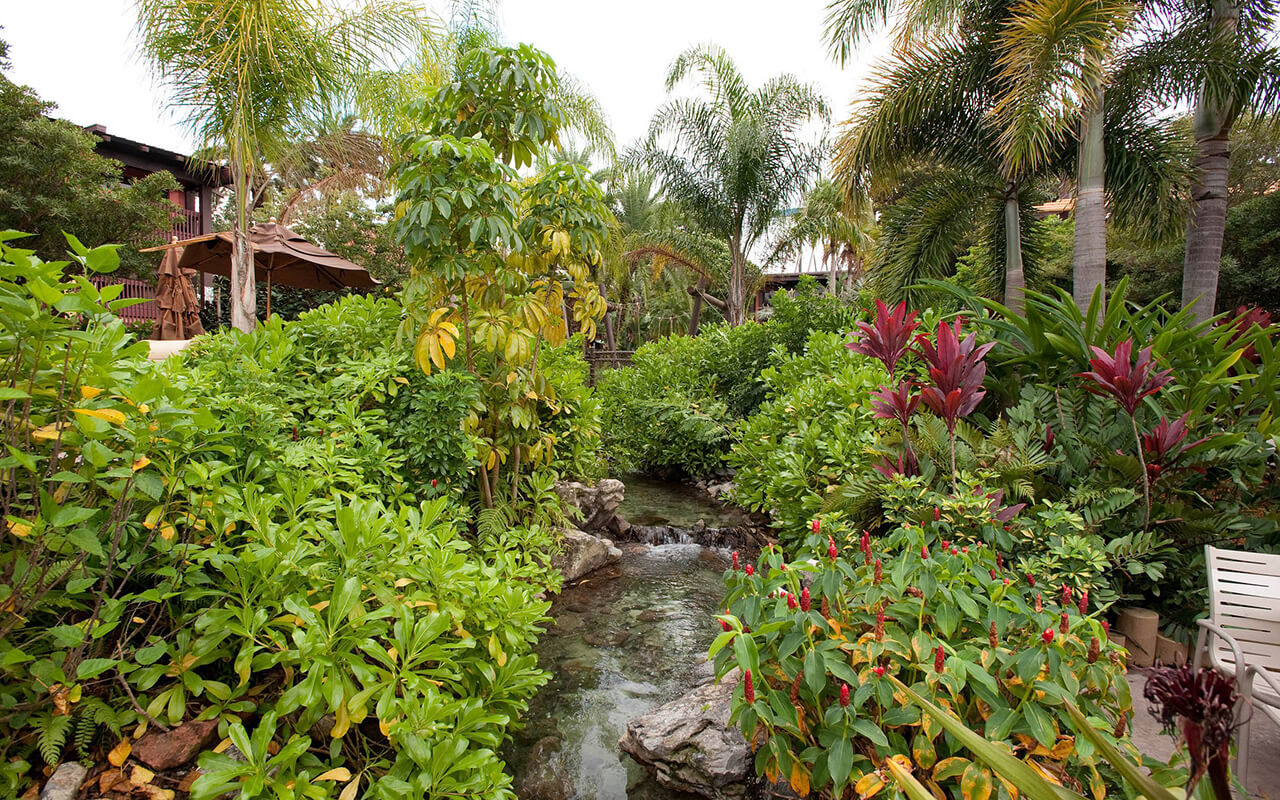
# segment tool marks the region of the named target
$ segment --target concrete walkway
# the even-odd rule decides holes
[[[1251,724],[1251,745],[1248,788],[1254,800],[1280,800],[1280,730],[1265,713],[1255,711]],[[1164,734],[1159,723],[1149,712],[1142,694],[1146,679],[1146,673],[1135,670],[1127,675],[1136,709],[1131,739],[1143,753],[1166,762],[1172,755],[1175,748],[1175,738]]]

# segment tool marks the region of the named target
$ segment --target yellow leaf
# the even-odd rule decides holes
[[[440,338],[440,345],[447,360],[454,357],[456,350],[456,345],[454,339],[450,336],[442,335]]]
[[[357,775],[343,790],[339,796],[339,800],[355,800],[359,787],[359,779]]]
[[[875,772],[868,772],[859,779],[855,785],[854,789],[863,799],[868,798],[873,796],[883,789],[885,784],[880,775]]]
[[[350,727],[351,721],[345,703],[340,703],[335,713],[335,723],[330,732],[332,739],[339,739],[345,736]],[[349,776],[342,778],[332,778],[335,780],[346,780],[350,777]],[[317,780],[323,780],[326,779],[322,777]]]
[[[391,720],[379,719],[379,728],[384,736],[389,737],[390,735],[390,729],[392,722]]]
[[[798,760],[793,763],[791,772],[788,781],[792,789],[803,798],[809,794],[810,787],[809,776],[805,771],[803,767]]]
[[[965,770],[961,777],[960,785],[962,797],[966,800],[988,800],[991,794],[993,786],[992,773],[976,763],[972,763]]]
[[[403,385],[408,385],[409,381],[403,377],[394,377],[394,381]]]
[[[143,456],[134,461],[132,465],[132,471],[136,472],[144,468],[151,463],[150,458]]]
[[[73,410],[75,413],[100,419],[109,423],[117,425],[124,425],[126,418],[122,412],[112,409],[83,409],[77,408]]]
[[[135,786],[139,787],[151,783],[155,776],[155,773],[139,765],[134,765],[130,774],[129,780]]]
[[[339,767],[329,770],[319,775],[314,779],[317,781],[338,781],[343,782],[350,781],[352,776],[349,770],[344,767]]]
[[[402,578],[395,581],[394,586],[397,588],[402,588],[411,584],[415,581],[411,578]]]
[[[176,530],[172,524],[166,522],[161,524],[160,529],[160,536],[166,540],[172,540],[176,534]]]
[[[39,440],[52,440],[57,439],[60,431],[67,426],[65,422],[59,422],[42,426],[36,429],[32,433],[32,437]]]
[[[83,399],[91,399],[100,395],[103,390],[99,388],[85,385],[81,385],[80,392]]]
[[[30,533],[33,527],[28,523],[23,521],[11,520],[8,523],[9,532],[18,537],[27,537]]]
[[[325,600],[319,602],[312,605],[311,608],[317,612],[325,610],[330,604],[331,601]]]
[[[127,739],[123,739],[108,753],[108,760],[111,765],[118,767],[122,766],[131,753],[132,749],[131,742]]]

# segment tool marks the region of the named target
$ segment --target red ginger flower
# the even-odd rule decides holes
[[[987,370],[983,358],[995,343],[976,345],[976,333],[960,340],[961,321],[957,320],[953,327],[940,321],[936,337],[936,346],[923,336],[916,338],[917,351],[927,363],[932,384],[921,389],[921,401],[944,420],[949,432],[953,433],[959,419],[972,413],[985,395],[982,385]]]
[[[1133,343],[1131,337],[1118,344],[1113,355],[1096,346],[1091,348],[1095,358],[1090,359],[1091,370],[1078,375],[1086,380],[1086,390],[1099,395],[1110,396],[1132,417],[1144,398],[1155,393],[1172,380],[1171,370],[1160,371],[1154,368],[1150,346],[1141,349],[1134,361],[1130,361]]]
[[[847,349],[877,359],[884,365],[892,378],[897,365],[906,351],[914,332],[920,325],[915,322],[916,312],[906,313],[906,303],[901,301],[891,314],[883,301],[876,299],[876,319],[874,325],[866,322],[857,323],[861,335],[853,342],[846,344]]]
[[[1078,609],[1081,615],[1088,615],[1089,597],[1089,590],[1083,589],[1079,600]]]
[[[926,545],[921,545],[921,556],[924,560],[929,558],[929,553]]]
[[[945,666],[946,655],[942,645],[938,645],[935,652],[934,668],[936,673],[943,673]]]
[[[1042,641],[1046,644],[1052,643],[1055,634],[1052,628],[1046,628],[1041,635]]]
[[[755,697],[752,674],[751,670],[747,669],[744,673],[744,696],[748,704],[754,703]]]
[[[874,674],[878,677],[883,677],[886,671],[883,666],[877,666],[873,668]]]
[[[871,560],[870,536],[868,531],[864,530],[860,540],[860,548],[864,556],[864,563],[869,564]]]
[[[735,572],[739,569],[740,559],[738,551],[733,551],[732,556],[732,568]]]
[[[829,536],[828,549],[828,556],[833,560],[837,558],[839,554],[835,543],[833,537]]]
[[[839,700],[841,706],[846,707],[850,704],[850,687],[846,684],[842,684],[840,689]]]
[[[951,544],[950,540],[942,540],[940,544],[943,550],[945,550],[949,548]]]
[[[880,641],[883,639],[885,622],[885,612],[882,607],[877,613],[875,628],[874,633],[876,641]]]
[[[997,575],[996,570],[993,568],[989,570],[990,579],[994,581],[997,577]]]
[[[1043,610],[1042,601],[1042,597],[1041,593],[1037,593],[1035,599],[1035,605],[1034,607],[1036,612],[1040,612]]]
[[[787,594],[787,604],[789,609],[793,610],[797,608],[797,602],[795,596],[789,592]]]
[[[998,644],[998,636],[995,622],[991,621],[989,628],[989,644],[992,649],[996,648]]]
[[[754,566],[748,563],[745,567],[745,574],[749,577],[754,574]]]
[[[940,508],[935,506],[933,510],[934,512],[934,516],[935,522],[940,520]]]
[[[1061,588],[1062,593],[1061,598],[1061,605],[1068,606],[1072,604],[1073,592],[1071,588],[1067,584],[1063,584]]]
[[[433,488],[437,488],[438,484],[438,479],[433,478],[431,482],[432,489]]]
[[[811,525],[812,532],[815,534],[819,534],[821,525],[820,520],[815,518],[812,522]]]
[[[1028,582],[1031,587],[1035,587],[1036,583],[1034,576],[1029,573],[1026,576]]]
[[[1059,629],[1062,634],[1067,634],[1069,630],[1069,618],[1067,612],[1061,612],[1060,621],[1060,627]]]
[[[873,583],[877,585],[881,582],[882,576],[882,563],[880,559],[876,559],[874,567],[874,572]]]
[[[1096,662],[1100,654],[1100,640],[1096,637],[1092,637],[1091,640],[1087,656],[1087,663],[1091,664]]]
[[[728,632],[731,630],[731,626],[728,622],[721,620],[720,623],[723,631]]]
[[[801,610],[805,612],[809,612],[811,605],[810,592],[808,587],[804,587],[801,592],[800,603]]]

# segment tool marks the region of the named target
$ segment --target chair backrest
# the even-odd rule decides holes
[[[1224,628],[1239,643],[1249,664],[1280,673],[1280,556],[1222,549],[1206,546],[1206,553],[1212,621]]]

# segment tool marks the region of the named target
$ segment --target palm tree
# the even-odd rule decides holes
[[[1242,114],[1268,115],[1280,109],[1280,50],[1273,39],[1277,8],[1268,0],[1193,0],[1168,8],[1145,38],[1133,48],[1127,68],[1117,81],[1149,91],[1158,102],[1193,106],[1194,155],[1190,213],[1186,229],[1182,305],[1192,309],[1197,322],[1214,315],[1227,207],[1231,132]]]
[[[231,291],[233,326],[251,331],[255,323],[255,285],[248,231],[262,166],[290,150],[288,136],[298,123],[331,98],[349,96],[349,87],[398,48],[435,35],[435,30],[410,3],[397,0],[370,0],[352,9],[318,0],[138,0],[138,18],[141,52],[171,92],[171,105],[186,112],[187,123],[205,149],[220,153],[230,166],[235,205]]]
[[[652,119],[649,137],[634,155],[634,161],[657,176],[663,184],[666,197],[681,206],[699,229],[727,241],[730,258],[725,314],[731,326],[741,324],[745,319],[746,283],[750,252],[764,237],[781,209],[800,195],[819,170],[824,150],[820,142],[806,139],[806,126],[829,118],[827,103],[812,87],[789,75],[778,76],[757,89],[750,89],[730,57],[719,47],[704,45],[687,49],[674,61],[665,83],[669,92],[695,72],[701,79],[701,96],[669,100]],[[707,286],[700,280],[699,298]]]
[[[1003,273],[1005,303],[1017,310],[1025,290],[1024,232],[1033,221],[1030,201],[1041,183],[1072,174],[1081,167],[1065,108],[1047,112],[1028,99],[1045,76],[1028,79],[1023,53],[1010,48],[1010,4],[999,1],[967,8],[945,32],[901,50],[879,71],[875,91],[858,112],[838,146],[836,170],[850,192],[867,194],[873,177],[883,182],[925,166],[929,179],[907,191],[903,199],[914,214],[888,208],[883,212],[882,239],[875,257],[876,283],[905,297],[905,287],[921,277],[942,277],[952,268],[957,247],[977,235],[992,269]],[[1175,140],[1168,127],[1151,121],[1145,107],[1115,105],[1102,109],[1104,156],[1090,161],[1087,173],[1103,169],[1114,211],[1124,220],[1139,219],[1151,228],[1167,228],[1177,185],[1168,167]],[[834,30],[860,30],[843,17]],[[1097,82],[1086,73],[1085,88]]]
[[[842,186],[829,179],[822,179],[806,194],[803,204],[789,221],[786,233],[775,245],[773,255],[767,260],[771,263],[785,255],[799,253],[804,247],[821,248],[822,264],[828,269],[828,291],[833,295],[839,292],[839,275],[842,266],[851,284],[861,275],[867,255],[872,251],[875,225],[869,202],[849,203]]]

